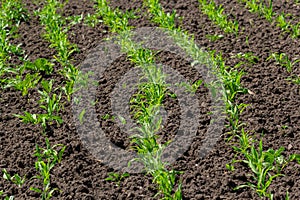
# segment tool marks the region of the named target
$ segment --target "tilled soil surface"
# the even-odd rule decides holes
[[[236,0],[215,1],[224,5],[224,13],[231,13],[230,18],[238,21],[241,30],[239,35],[226,35],[200,11],[197,0],[160,1],[167,12],[176,9],[178,15],[183,17],[182,23],[179,19],[177,25],[195,35],[195,39],[198,44],[208,50],[215,50],[222,53],[227,65],[234,66],[238,60],[231,57],[239,52],[244,53],[251,52],[258,57],[258,61],[252,65],[242,65],[240,69],[246,72],[241,81],[243,85],[255,94],[239,95],[237,102],[249,104],[240,118],[246,125],[246,130],[255,137],[263,136],[264,149],[272,148],[277,149],[281,146],[286,148],[285,155],[300,153],[300,87],[286,80],[291,75],[282,67],[278,65],[272,60],[266,60],[272,52],[284,52],[291,58],[300,58],[299,39],[293,39],[278,28],[255,14],[249,12],[244,6]],[[104,180],[113,169],[93,156],[83,144],[77,132],[70,103],[64,98],[63,124],[49,126],[46,132],[52,144],[63,144],[67,146],[62,162],[51,171],[51,186],[59,188],[61,192],[55,191],[53,199],[152,199],[157,192],[151,177],[143,174],[133,174],[121,181],[119,186],[112,182]],[[244,164],[235,164],[235,171],[228,171],[225,166],[235,155],[230,143],[224,141],[227,137],[225,128],[213,150],[204,158],[199,158],[199,150],[210,121],[208,113],[210,103],[207,89],[202,85],[195,94],[199,102],[199,125],[197,133],[189,148],[171,167],[185,173],[181,176],[183,184],[183,199],[260,199],[253,189],[246,188],[234,191],[234,187],[252,180],[246,175],[251,172]],[[0,91],[0,135],[1,141],[0,168],[5,169],[12,174],[17,173],[28,178],[25,184],[20,188],[3,179],[0,180],[0,190],[4,190],[7,194],[14,195],[16,199],[39,199],[39,194],[29,190],[29,187],[41,185],[36,179],[30,179],[37,174],[33,164],[37,159],[33,155],[36,143],[40,146],[45,145],[41,127],[20,122],[13,114],[22,114],[24,110],[33,113],[41,113],[38,103],[39,95],[36,89],[31,90],[27,96],[22,97],[21,93],[10,88]],[[128,133],[122,132],[113,119],[105,119],[101,116],[111,113],[110,94],[118,80],[129,70],[134,67],[123,54],[108,67],[99,83],[95,107],[99,115],[99,121],[106,135],[111,142],[123,149],[128,149],[129,144]],[[39,23],[39,18],[34,16],[33,11],[41,7],[30,1],[23,1],[31,15],[31,20],[21,24],[18,31],[19,37],[11,41],[15,44],[22,44],[21,47],[30,60],[41,58],[53,59],[56,50],[49,48],[49,43],[42,38],[43,28]],[[91,50],[97,46],[106,38],[110,36],[108,27],[100,23],[93,28],[82,23],[72,26],[68,33],[71,42],[78,45],[80,52],[74,54],[72,58],[75,65],[79,67]],[[286,176],[276,178],[270,186],[270,190],[274,195],[274,199],[284,199],[287,190],[291,199],[298,199],[300,195],[300,165],[291,162],[283,171]],[[164,140],[172,139],[178,128],[180,108],[175,98],[167,97],[163,104],[168,114],[163,129],[160,133]],[[141,1],[120,0],[110,2],[110,5],[123,11],[140,9],[140,18],[130,20],[130,24],[136,28],[157,26],[150,22]],[[187,61],[169,52],[159,52],[156,60],[179,71],[187,80],[195,81],[195,73]],[[62,12],[66,16],[94,13],[93,1],[86,1],[70,0]],[[60,86],[65,80],[57,71],[61,66],[56,62],[56,73],[43,78],[48,80],[55,79],[55,87]],[[286,3],[284,9],[296,15],[300,13],[300,8],[291,3]],[[208,41],[206,34],[221,34],[226,37],[214,42]],[[299,62],[293,69],[292,74],[300,74]],[[280,3],[276,3],[275,8],[279,10]],[[19,63],[16,59],[12,63]]]

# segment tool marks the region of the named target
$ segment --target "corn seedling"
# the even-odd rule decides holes
[[[244,129],[245,128],[241,128],[240,134],[237,134],[234,136],[238,138],[238,144],[236,144],[240,147],[232,147],[237,151],[234,158],[232,159],[230,164],[226,164],[226,168],[231,171],[235,170],[234,169],[234,163],[239,162],[238,160],[235,160],[235,157],[241,152],[247,151],[255,141],[252,139]]]
[[[269,60],[273,58],[276,62],[278,64],[286,68],[287,72],[291,73],[294,65],[300,61],[300,60],[296,60],[292,62],[292,61],[289,60],[288,55],[287,55],[284,53],[273,53],[266,59]]]
[[[246,159],[244,160],[233,160],[232,163],[239,162],[243,162],[247,164],[254,174],[252,176],[256,183],[248,183],[234,188],[237,189],[244,187],[250,187],[256,190],[257,193],[261,196],[272,198],[273,195],[267,191],[273,179],[279,176],[282,176],[281,171],[287,163],[293,160],[297,160],[299,162],[300,155],[291,155],[287,161],[281,154],[285,148],[280,148],[277,150],[270,149],[266,151],[263,151],[262,141],[259,142],[258,151],[255,147],[254,141],[247,134],[242,127],[242,123],[239,122],[239,114],[246,108],[247,104],[242,104],[238,105],[234,104],[236,95],[239,93],[250,93],[249,91],[241,86],[240,82],[243,72],[239,72],[226,66],[222,58],[221,54],[217,55],[213,52],[211,52],[211,58],[215,65],[215,66],[219,66],[218,73],[219,77],[221,78],[224,85],[224,97],[229,121],[232,126],[230,130],[236,130],[234,136],[238,137],[239,141],[238,147],[236,146],[233,147],[236,152],[243,155]],[[247,55],[238,55],[247,59],[251,62],[256,62],[257,57],[250,57],[253,56],[249,54]],[[228,169],[232,170],[235,168],[231,165],[225,165]],[[157,13],[151,13],[154,15]],[[241,131],[237,130],[241,129]]]
[[[107,0],[96,0],[97,4],[96,8],[97,10],[97,16],[102,17],[102,19],[103,23],[110,27],[110,31],[112,32],[121,33],[121,32],[130,30],[132,27],[129,26],[128,21],[129,18],[135,18],[135,16],[133,12],[127,12],[123,13],[118,9],[112,10],[108,5],[106,1]]]
[[[259,5],[258,5],[256,0],[240,0],[240,2],[246,3],[246,7],[248,8],[250,12],[259,12],[260,8],[259,9]]]
[[[130,175],[129,173],[125,173],[127,172],[120,174],[122,173],[118,173],[112,172],[110,173],[109,173],[107,178],[104,180],[115,182],[118,187],[120,186],[121,181],[127,177],[131,176]]]
[[[3,178],[6,180],[10,181],[15,184],[19,187],[21,187],[24,183],[26,179],[26,176],[23,177],[23,179],[20,175],[16,174],[15,174],[12,176],[8,173],[6,169],[4,169],[2,170],[3,174]]]
[[[15,117],[17,117],[22,120],[23,123],[30,123],[37,124],[41,122],[40,115],[38,114],[32,114],[28,112],[25,111],[24,114],[26,115],[22,115],[14,114]]]
[[[194,42],[192,37],[188,33],[184,32],[179,28],[174,28],[174,25],[169,27],[173,27],[168,33],[175,40],[178,45],[182,48],[194,59],[196,63],[204,63],[209,62],[208,64],[213,66],[212,70],[220,78],[223,90],[223,95],[226,106],[226,113],[228,114],[229,124],[228,126],[233,128],[233,132],[236,132],[241,125],[239,125],[238,116],[247,105],[246,104],[236,105],[234,103],[235,98],[238,93],[249,93],[249,91],[241,86],[240,81],[244,71],[238,71],[235,69],[231,69],[227,66],[226,66],[221,54],[217,54],[213,51],[206,53],[197,47]],[[153,2],[151,0],[145,1],[147,6],[150,8],[149,10],[153,17],[158,16],[162,16],[163,11],[158,2],[158,1]],[[161,27],[164,27],[163,23],[158,22]],[[157,9],[151,9],[151,4],[153,4],[152,7],[157,7]],[[248,55],[249,60],[251,55]],[[217,82],[213,84],[218,84]],[[173,30],[176,29],[176,31]]]
[[[86,110],[84,109],[80,112],[79,116],[79,120],[82,125],[84,121],[84,116],[86,112]]]
[[[57,191],[59,189],[57,188],[51,188],[51,177],[50,173],[54,166],[59,163],[61,162],[62,156],[65,150],[66,146],[60,145],[62,144],[55,145],[51,147],[50,143],[48,138],[46,138],[46,148],[40,148],[37,144],[36,147],[35,154],[34,154],[38,159],[39,160],[35,162],[35,167],[36,169],[40,174],[34,177],[33,178],[41,180],[43,182],[43,186],[42,189],[33,187],[30,188],[30,190],[34,191],[41,194],[41,199],[44,200],[49,200],[52,196],[53,192]],[[54,149],[58,147],[62,148],[58,151]]]
[[[173,170],[169,171],[165,169],[166,163],[162,163],[161,156],[164,148],[168,145],[170,141],[163,144],[157,143],[157,138],[158,136],[154,134],[160,129],[161,123],[161,118],[159,114],[159,106],[151,106],[146,108],[148,113],[154,113],[145,119],[141,120],[145,122],[140,125],[142,126],[136,128],[141,134],[137,134],[130,137],[132,139],[131,143],[135,145],[132,148],[138,152],[138,158],[134,159],[134,161],[140,161],[145,164],[146,171],[154,177],[153,182],[159,185],[159,192],[155,195],[157,196],[161,194],[163,195],[163,199],[169,199],[167,200],[176,199],[182,199],[181,188],[181,184],[180,182],[173,195],[172,192],[175,185],[175,181],[176,175],[179,175],[181,173]]]
[[[67,29],[63,29],[63,25],[65,25],[66,21],[66,20],[62,18],[59,14],[56,13],[57,9],[62,8],[63,4],[58,1],[54,0],[47,0],[47,3],[42,10],[39,10],[34,13],[39,16],[41,23],[41,24],[45,26],[46,34],[45,32],[44,36],[47,40],[51,42],[50,48],[54,48],[56,49],[58,53],[58,57],[56,57],[57,61],[61,63],[63,67],[69,64],[69,58],[71,54],[77,50],[76,46],[69,43],[66,33],[65,33]]]
[[[300,34],[300,22],[299,22],[295,25],[291,25],[292,33],[292,38],[299,38]]]
[[[262,13],[269,22],[271,22],[273,19],[273,17],[275,13],[273,12],[272,1],[274,0],[269,0],[269,5],[267,5],[269,6],[263,5],[262,1],[260,4],[261,11]]]
[[[94,28],[98,23],[102,22],[102,20],[98,19],[98,16],[96,15],[91,15],[89,12],[86,17],[85,15],[84,22],[85,24],[89,26]]]
[[[14,200],[14,196],[11,196],[7,197],[9,196],[5,196],[4,195],[3,200]],[[4,194],[3,190],[0,191],[0,196],[3,196]]]
[[[228,20],[226,15],[223,14],[224,9],[222,6],[222,5],[217,6],[214,1],[210,1],[208,4],[207,0],[199,0],[200,5],[202,12],[208,16],[210,20],[211,20],[215,23],[226,33],[235,33],[237,36],[238,32],[239,26],[237,21],[230,21]]]
[[[287,165],[288,162],[299,159],[299,155],[292,155],[286,160],[282,154],[285,148],[281,147],[277,150],[269,149],[267,151],[263,151],[263,147],[262,140],[259,141],[258,149],[256,149],[254,144],[251,145],[251,149],[249,146],[249,143],[243,144],[240,139],[240,147],[234,146],[234,150],[243,154],[246,159],[241,161],[247,164],[251,170],[253,174],[251,176],[256,183],[250,183],[244,184],[236,187],[235,190],[245,187],[249,187],[255,190],[261,196],[267,197],[272,199],[274,194],[269,193],[267,190],[274,178],[281,176],[285,176],[281,172],[283,168]]]
[[[46,75],[50,75],[53,71],[53,66],[55,65],[46,59],[44,58],[39,58],[32,62],[28,62],[30,61],[25,62],[24,67],[26,69],[30,70],[34,72],[38,72],[43,73]]]
[[[280,27],[284,32],[291,34],[292,38],[299,38],[300,32],[300,23],[298,23],[295,25],[294,25],[291,23],[286,21],[286,16],[291,15],[289,14],[286,15],[286,14],[282,12],[283,13],[279,14],[278,15],[274,20],[273,18],[276,14],[273,10],[272,4],[272,0],[269,0],[268,6],[264,5],[265,4],[261,1],[253,0],[240,0],[241,2],[246,3],[246,7],[248,8],[250,12],[258,13],[259,15],[263,16],[270,22],[275,22],[279,28]]]
[[[289,196],[289,192],[287,190],[285,200],[289,200],[290,199]]]
[[[295,84],[298,84],[299,86],[300,82],[300,77],[295,75],[295,76],[287,78],[286,80],[290,81]]]
[[[7,0],[3,0],[1,6],[2,4],[1,11],[1,19],[4,14],[4,16],[6,21],[11,25],[19,26],[22,21],[24,21],[28,20],[29,16],[28,18],[27,10],[25,9],[24,8],[21,1],[19,0],[11,1]]]
[[[258,63],[259,59],[257,56],[253,55],[253,53],[252,52],[248,52],[246,53],[239,53],[233,56],[232,57],[232,58],[245,59],[248,63],[253,64],[254,64]]]
[[[57,96],[55,93],[50,96],[51,90],[52,92],[52,86],[53,82],[52,80],[50,81],[42,81],[41,83],[43,88],[42,92],[41,90],[37,91],[40,93],[41,97],[40,101],[39,99],[40,107],[45,110],[46,110],[47,113],[42,120],[42,126],[45,127],[46,127],[46,122],[49,121],[51,121],[50,122],[54,120],[58,123],[62,123],[62,119],[58,116],[54,114],[57,113],[59,113],[61,106],[59,103],[61,99],[61,93]]]
[[[240,0],[241,2],[246,3],[246,7],[248,8],[250,12],[258,13],[260,16],[264,16],[269,22],[272,22],[273,18],[273,16],[276,14],[273,11],[272,0],[269,0],[269,5],[267,6],[261,1],[258,2],[257,0]]]
[[[42,80],[41,83],[43,90],[39,90],[37,91],[41,94],[41,98],[39,101],[40,107],[46,111],[48,113],[44,114],[32,114],[28,112],[24,112],[25,115],[20,115],[16,114],[14,115],[22,120],[22,122],[26,123],[41,124],[45,131],[47,125],[49,122],[50,124],[54,121],[55,121],[60,124],[63,122],[63,121],[60,116],[55,115],[60,112],[61,106],[59,103],[61,98],[61,94],[57,96],[56,94],[50,95],[52,88],[53,81],[46,81]]]
[[[209,34],[205,36],[207,38],[211,41],[213,42],[223,38],[225,37],[222,35],[211,35]]]
[[[287,22],[285,18],[286,15],[283,13],[282,13],[276,18],[277,26],[280,27],[283,31],[288,32],[290,32],[290,26],[291,26],[290,22]]]
[[[66,18],[65,17],[66,23],[67,24],[69,25],[67,26],[71,26],[81,23],[83,20],[84,18],[82,13],[81,15],[70,16]]]
[[[156,13],[156,14],[151,16],[151,20],[155,23],[160,24],[161,27],[164,28],[171,30],[173,30],[175,27],[175,21],[176,11],[174,10],[173,9],[172,13],[167,13],[163,12],[161,5],[160,6],[159,1],[155,0],[144,0],[145,4],[149,9],[150,13]]]
[[[200,80],[196,81],[196,82],[192,84],[183,82],[178,84],[175,85],[182,87],[185,87],[187,92],[194,93],[196,92],[199,87],[200,87],[203,82],[203,80]]]
[[[17,75],[15,78],[11,79],[5,80],[5,84],[6,83],[4,88],[10,87],[14,87],[17,90],[21,91],[23,96],[27,95],[28,94],[28,90],[36,87],[39,82],[41,78],[41,76],[37,73],[33,74],[26,74],[25,78],[23,80],[21,75]]]

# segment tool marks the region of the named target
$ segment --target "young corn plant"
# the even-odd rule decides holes
[[[57,115],[61,109],[60,101],[61,99],[61,93],[58,95],[55,94],[55,93],[51,95],[50,94],[52,91],[53,80],[49,81],[42,81],[41,83],[43,88],[42,92],[41,90],[37,91],[40,93],[41,97],[40,101],[39,99],[40,107],[45,110],[46,110],[47,113],[45,117],[42,122],[42,125],[45,129],[46,125],[46,123],[48,120],[51,124],[54,119],[57,123],[61,124],[63,122],[61,118]]]
[[[251,64],[255,64],[258,63],[259,59],[260,58],[254,55],[253,54],[252,52],[248,52],[246,53],[239,53],[233,56],[231,56],[232,58],[245,59],[247,63]],[[241,63],[244,64],[244,62]]]
[[[65,30],[63,27],[67,21],[63,18],[57,12],[58,8],[63,8],[64,4],[59,2],[60,1],[52,0],[46,0],[47,3],[42,10],[39,10],[34,13],[39,16],[42,25],[44,25],[46,33],[44,35],[45,38],[51,43],[50,48],[54,48],[56,49],[58,53],[58,57],[55,57],[57,61],[61,63],[63,67],[69,64],[69,58],[71,54],[77,50],[76,46],[70,43],[67,38],[67,33],[66,35],[67,27]]]
[[[43,75],[51,75],[53,71],[53,66],[55,65],[46,59],[44,58],[39,58],[34,61],[35,62],[26,61],[24,64],[24,68],[28,70],[30,70],[34,72],[41,73]]]
[[[299,22],[295,25],[291,25],[292,38],[294,38],[299,39],[300,33],[300,22]]]
[[[294,65],[300,61],[299,59],[294,61],[291,61],[285,53],[273,53],[266,59],[268,60],[273,59],[277,62],[276,63],[286,68],[287,72],[291,73]]]
[[[174,170],[170,170],[170,171],[166,169],[166,163],[163,163],[161,159],[162,153],[169,143],[169,142],[162,144],[157,142],[158,137],[155,133],[160,129],[161,123],[161,118],[159,114],[159,106],[151,105],[145,108],[146,109],[145,113],[152,113],[150,116],[146,115],[142,120],[138,120],[142,127],[137,127],[138,132],[143,134],[138,134],[131,136],[131,142],[134,146],[132,148],[138,152],[138,158],[134,159],[134,161],[139,161],[144,163],[147,173],[152,175],[154,177],[153,182],[157,184],[159,191],[155,196],[163,195],[162,199],[171,200],[178,200],[182,199],[181,185],[181,181],[179,182],[177,187],[174,192],[176,176],[182,173]]]
[[[21,91],[23,96],[24,96],[28,94],[28,90],[31,89],[36,88],[37,84],[38,84],[41,78],[41,76],[37,73],[33,74],[26,74],[25,78],[23,79],[22,75],[18,75],[14,78],[6,80],[5,83],[6,83],[4,87],[5,88],[9,87],[13,87],[17,90]]]
[[[203,82],[203,80],[197,80],[196,82],[192,84],[190,83],[183,82],[176,84],[178,85],[176,86],[185,87],[187,92],[189,92],[193,94],[195,94],[195,93],[199,87],[200,87]]]
[[[8,173],[6,169],[4,169],[2,170],[3,174],[3,178],[6,180],[10,181],[15,184],[19,187],[21,187],[24,183],[26,179],[26,176],[23,177],[23,179],[20,175],[16,174],[15,174],[12,176]]]
[[[277,15],[276,22],[277,22],[277,26],[281,28],[281,30],[284,30],[282,31],[289,33],[289,31],[290,33],[291,23],[286,21],[286,15],[282,12],[278,17]]]
[[[239,94],[244,94],[249,93],[251,92],[247,89],[241,86],[241,79],[244,73],[243,71],[238,71],[238,70],[225,65],[225,62],[222,57],[222,54],[216,54],[214,50],[210,52],[211,56],[211,59],[215,66],[218,66],[219,74],[219,78],[221,79],[224,86],[223,97],[223,101],[224,99],[226,109],[225,111],[227,115],[228,122],[227,126],[230,130],[229,134],[233,135],[227,139],[229,140],[236,135],[244,124],[240,122],[239,117],[243,111],[248,105],[243,103],[239,104],[239,105],[235,103],[236,96]]]
[[[66,146],[62,145],[63,144],[58,144],[51,147],[50,143],[48,138],[45,139],[46,143],[46,148],[42,148],[37,145],[36,146],[35,154],[34,154],[38,159],[35,163],[35,168],[39,173],[40,174],[32,178],[41,180],[43,184],[42,188],[31,187],[30,190],[34,191],[41,194],[41,199],[44,200],[49,200],[52,196],[55,191],[60,190],[57,188],[52,188],[51,185],[51,171],[55,166],[56,165],[61,162],[63,154],[65,150]],[[58,148],[61,147],[59,151],[55,149]]]
[[[2,0],[1,3],[1,16],[2,20],[4,17],[6,22],[7,21],[9,26],[19,26],[22,21],[25,21],[29,19],[28,13],[27,11],[24,7],[21,0],[10,1],[8,0]]]
[[[42,122],[41,115],[39,114],[32,114],[26,111],[25,110],[24,115],[14,114],[14,116],[20,118],[23,123],[27,123],[38,124]]]
[[[131,176],[130,175],[130,174],[126,172],[121,174],[122,173],[118,173],[112,172],[108,174],[109,176],[104,180],[115,182],[118,187],[120,187],[120,185],[121,181],[127,177]]]
[[[207,34],[205,37],[211,41],[213,42],[221,39],[225,37],[222,35],[213,35]]]
[[[226,33],[233,33],[237,35],[238,35],[239,27],[239,25],[237,21],[232,21],[228,20],[226,15],[223,14],[224,9],[222,6],[222,5],[217,6],[213,0],[207,2],[207,0],[199,0],[200,5],[202,12],[208,16],[210,20],[211,20],[215,23]]]
[[[32,114],[28,112],[24,112],[25,115],[17,115],[19,114],[14,115],[22,120],[22,122],[26,123],[41,124],[45,132],[47,125],[51,125],[55,120],[57,124],[61,124],[63,121],[60,116],[57,115],[61,109],[61,105],[59,103],[61,99],[61,94],[57,95],[55,93],[51,95],[52,90],[53,80],[49,81],[50,82],[42,80],[41,83],[43,90],[39,90],[38,92],[40,93],[41,97],[39,101],[40,107],[46,111],[46,113],[42,114]]]
[[[243,162],[247,164],[253,173],[250,175],[253,179],[255,183],[249,182],[245,184],[236,187],[235,190],[246,187],[250,187],[256,191],[260,197],[267,197],[273,200],[273,194],[267,191],[272,182],[275,178],[281,176],[285,176],[281,172],[284,167],[291,161],[295,160],[299,160],[300,155],[293,154],[286,160],[282,154],[285,148],[281,147],[277,150],[269,149],[265,151],[263,149],[263,144],[261,139],[257,149],[254,144],[250,145],[249,143],[243,143],[243,140],[240,139],[239,147],[233,146],[234,150],[245,156],[245,160],[234,161],[237,162]]]
[[[14,200],[14,196],[5,196],[4,195],[3,200]],[[0,190],[0,196],[3,196],[5,192],[2,190]]]
[[[276,14],[273,11],[273,6],[272,1],[274,0],[269,0],[268,6],[263,3],[262,1],[252,0],[240,0],[241,2],[246,3],[246,7],[248,8],[250,12],[258,13],[260,16],[264,16],[269,22],[272,22],[273,20],[273,16]]]
[[[300,76],[295,75],[295,76],[290,77],[286,79],[286,80],[290,81],[295,84],[298,84],[299,86],[300,82]]]
[[[89,26],[94,28],[98,23],[99,23],[103,21],[98,19],[98,15],[92,15],[89,13],[85,16],[84,21],[84,23]]]
[[[231,69],[227,66],[226,66],[221,54],[216,55],[214,51],[207,53],[198,48],[194,41],[193,42],[193,37],[179,28],[174,28],[176,27],[171,25],[168,34],[173,37],[177,44],[182,48],[195,60],[194,63],[200,63],[207,64],[212,67],[212,71],[218,76],[221,81],[220,83],[210,83],[211,86],[216,85],[221,85],[223,97],[226,107],[226,111],[225,111],[228,115],[228,120],[229,122],[228,127],[230,127],[234,136],[237,131],[243,125],[239,123],[238,117],[247,105],[246,104],[236,105],[234,103],[236,95],[239,93],[249,93],[249,91],[241,86],[240,82],[243,72],[235,69]],[[151,19],[159,18],[159,17],[165,15],[158,1],[154,1],[148,0],[149,1],[144,1],[146,6],[148,7],[151,15]],[[153,20],[154,22],[158,23],[160,27],[168,28],[164,26],[163,18],[162,20],[157,22]]]
[[[175,24],[176,12],[177,11],[173,10],[172,13],[165,13],[162,8],[158,0],[144,0],[144,3],[149,9],[150,14],[155,13],[157,14],[151,16],[151,20],[155,23],[160,24],[161,27],[169,30],[173,30],[176,26]]]

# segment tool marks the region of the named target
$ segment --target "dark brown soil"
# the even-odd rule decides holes
[[[222,53],[227,65],[234,66],[238,60],[230,57],[240,52],[244,53],[251,52],[259,58],[258,62],[250,66],[245,64],[240,68],[246,72],[242,79],[242,84],[255,94],[239,95],[237,102],[250,104],[241,116],[242,121],[246,123],[246,130],[255,136],[259,136],[263,133],[264,149],[272,148],[276,149],[282,146],[286,148],[285,155],[300,152],[300,86],[285,80],[292,75],[272,60],[265,61],[272,52],[284,52],[291,58],[300,58],[299,40],[292,39],[287,35],[282,33],[279,28],[245,9],[243,5],[236,0],[215,1],[224,5],[224,13],[231,14],[238,20],[241,30],[239,36],[227,35],[222,39],[211,43],[205,36],[209,34],[224,34],[219,28],[200,12],[197,0],[161,1],[166,11],[176,10],[178,15],[183,17],[182,24],[178,19],[178,24],[191,33],[195,34],[195,39],[199,46]],[[57,144],[63,144],[67,146],[62,162],[56,166],[51,173],[51,186],[59,188],[62,192],[54,192],[54,199],[152,199],[157,192],[151,177],[143,174],[132,174],[121,182],[119,186],[104,179],[114,170],[95,158],[82,143],[80,138],[77,134],[71,106],[64,97],[65,108],[61,115],[64,121],[62,125],[51,125],[46,131],[52,145]],[[224,166],[233,159],[234,153],[229,143],[225,142],[226,135],[222,134],[214,149],[205,158],[200,159],[199,152],[205,132],[211,120],[207,114],[209,110],[209,99],[206,88],[202,86],[196,92],[197,97],[201,103],[199,112],[201,116],[197,133],[189,149],[172,165],[174,169],[185,172],[181,177],[183,181],[183,199],[260,199],[254,190],[247,188],[235,191],[234,187],[252,180],[246,176],[251,172],[245,165],[236,164],[236,171],[228,171]],[[37,173],[33,165],[37,158],[33,156],[36,144],[44,147],[45,143],[41,127],[20,122],[13,114],[22,114],[24,110],[34,113],[42,112],[37,103],[39,97],[36,89],[31,90],[27,96],[22,97],[21,93],[13,89],[0,90],[0,136],[1,140],[0,169],[5,169],[12,174],[17,173],[28,178],[25,184],[20,188],[3,179],[0,180],[0,189],[10,195],[14,195],[16,199],[39,199],[39,194],[29,190],[31,186],[42,185],[36,180],[31,178]],[[133,65],[123,55],[109,67],[100,83],[98,88],[97,99],[100,103],[96,104],[100,122],[111,141],[122,149],[128,148],[129,140],[111,119],[104,120],[100,116],[111,112],[109,95],[117,82]],[[22,44],[21,47],[30,60],[41,58],[53,59],[55,52],[41,36],[43,29],[33,11],[40,7],[29,1],[23,1],[32,16],[30,21],[22,23],[18,33],[20,37],[11,42],[15,44]],[[79,67],[92,49],[109,36],[109,29],[101,23],[93,29],[81,23],[72,27],[68,32],[70,41],[78,46],[80,52],[74,54],[72,58],[74,64]],[[269,188],[274,195],[274,199],[285,199],[286,190],[290,192],[290,199],[295,200],[299,198],[300,192],[300,165],[291,162],[283,171],[286,176],[276,178]],[[163,102],[168,113],[166,126],[160,133],[165,139],[171,139],[178,126],[180,108],[177,101],[169,97]],[[175,69],[191,81],[195,80],[194,72],[185,60],[168,52],[160,52],[158,56],[158,61]],[[70,0],[63,11],[65,16],[94,13],[93,3],[89,1]],[[110,2],[112,7],[118,7],[122,10],[135,10],[142,7],[142,1],[119,0]],[[147,14],[139,14],[143,17],[130,20],[131,25],[137,27],[155,27],[153,23],[148,20]],[[296,15],[300,13],[300,8],[290,3],[285,5],[284,9]],[[55,86],[62,84],[64,79],[61,75],[55,73],[46,79],[55,79]],[[294,68],[292,74],[300,74],[299,62]],[[61,67],[56,63],[56,70]],[[249,43],[244,42],[249,38]]]

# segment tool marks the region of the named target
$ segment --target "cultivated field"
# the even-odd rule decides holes
[[[168,200],[191,199],[239,199],[299,199],[300,190],[300,3],[296,0],[213,0],[71,0],[67,1],[51,0],[1,0],[0,19],[0,165],[2,176],[0,183],[0,197],[5,200],[20,199],[164,199]],[[140,76],[128,74],[139,69]],[[130,161],[125,157],[133,154],[136,158]],[[140,166],[139,170],[132,170],[132,166]]]

